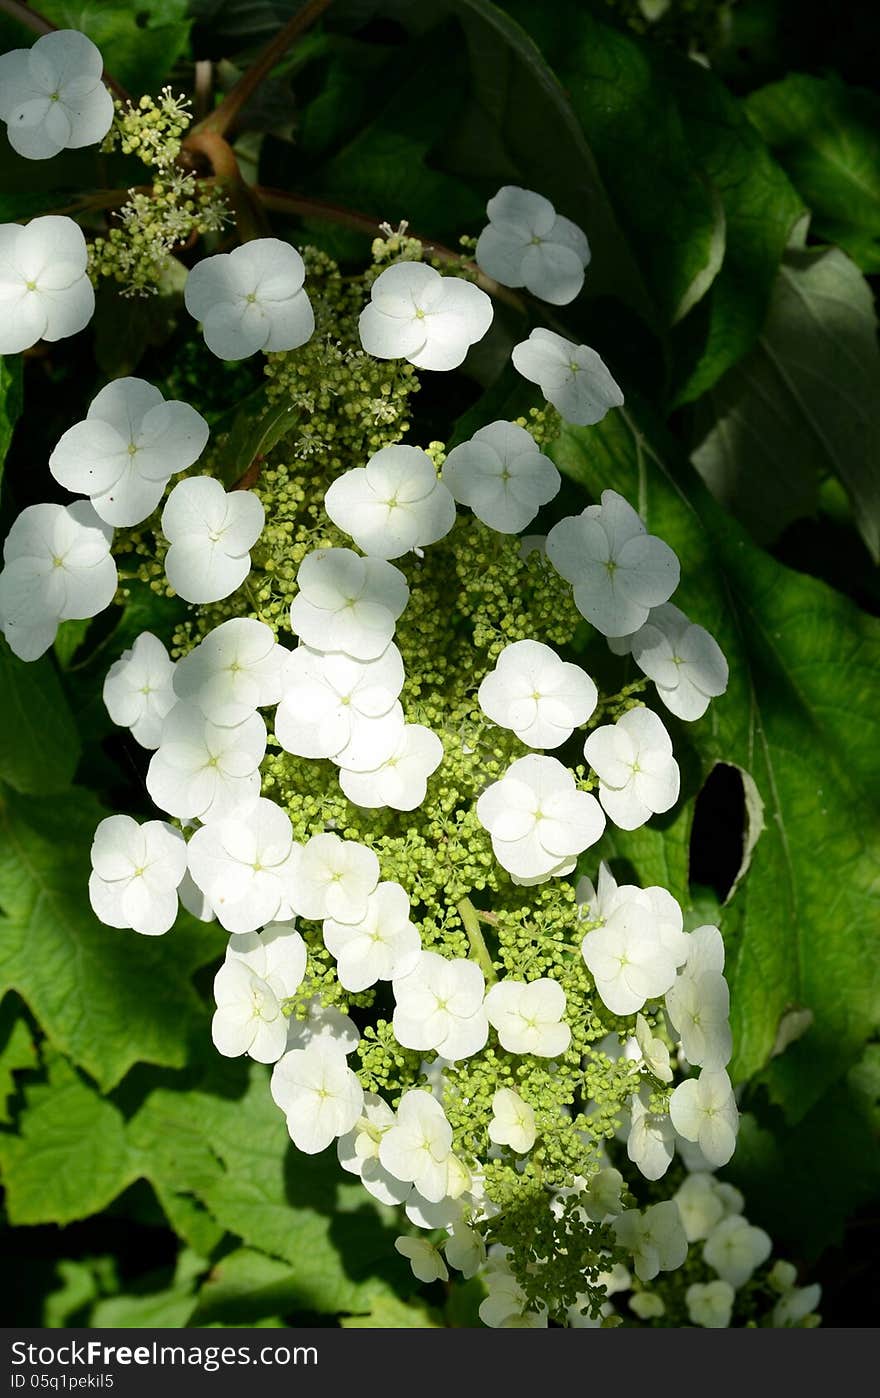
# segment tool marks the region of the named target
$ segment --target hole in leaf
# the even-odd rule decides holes
[[[738,768],[725,764],[718,764],[712,770],[697,798],[690,844],[690,884],[711,887],[723,903],[739,875],[746,850],[746,800],[743,775]]]

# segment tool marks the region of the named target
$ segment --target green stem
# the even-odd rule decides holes
[[[469,898],[463,898],[457,905],[469,942],[471,957],[483,972],[487,985],[495,983],[498,978],[479,925],[479,915]]]

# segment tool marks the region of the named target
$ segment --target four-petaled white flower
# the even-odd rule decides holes
[[[349,746],[375,753],[375,766],[391,755],[404,722],[398,699],[405,677],[399,649],[391,642],[379,658],[367,662],[339,653],[326,653],[301,645],[288,656],[282,675],[282,698],[276,712],[275,732],[284,750],[308,758],[332,758],[344,766]],[[398,723],[375,724],[393,710],[398,714]]]
[[[597,728],[588,737],[584,746],[584,755],[599,777],[599,799],[606,812],[620,829],[631,830],[643,825],[651,816],[669,810],[679,797],[680,771],[673,755],[672,742],[662,722],[656,714],[642,705],[626,712],[615,723]]]
[[[405,724],[400,732],[394,749],[381,765],[371,770],[355,771],[343,766],[339,774],[340,787],[353,804],[369,809],[385,807],[406,812],[415,809],[425,800],[428,779],[439,766],[443,758],[443,743],[430,729],[418,724]]]
[[[576,895],[582,916],[592,921],[607,921],[617,909],[626,903],[634,903],[650,911],[654,919],[655,930],[660,943],[678,966],[686,961],[694,946],[691,937],[683,933],[683,916],[681,908],[671,893],[661,886],[650,886],[642,890],[634,885],[618,885],[605,861],[600,864],[597,892],[588,878],[581,878],[576,887]]]
[[[446,485],[439,481],[434,464],[425,452],[413,446],[395,444],[379,449],[364,466],[349,470],[334,480],[325,494],[325,508],[331,520],[352,539],[366,555],[387,560],[397,558],[411,550],[433,544],[449,532],[456,520],[455,502]]]
[[[231,817],[200,828],[190,839],[188,847],[189,870],[197,887],[204,893],[222,926],[228,931],[240,933],[252,931],[273,921],[289,921],[295,916],[292,902],[301,847],[294,844],[291,823],[287,813],[269,799],[260,797]]]
[[[353,1128],[362,1111],[364,1093],[356,1075],[349,1067],[344,1049],[330,1038],[319,1036],[310,1041],[305,1048],[288,1051],[276,1064],[272,1074],[270,1088],[273,1099],[285,1114],[289,1134],[297,1148],[307,1154],[317,1154]]]
[[[558,982],[550,978],[542,978],[528,983],[509,979],[494,984],[486,995],[485,1008],[488,1019],[497,1032],[502,1046],[507,1052],[553,1058],[563,1054],[568,1048],[571,1037],[570,1026],[562,1020],[566,1005],[565,994]]]
[[[41,35],[30,49],[15,49],[0,56],[0,119],[6,123],[9,142],[16,152],[28,159],[39,160],[51,158],[64,149],[75,149],[99,143],[111,127],[114,109],[111,94],[102,83],[103,61],[100,51],[85,35],[76,30],[63,29]]]
[[[674,1196],[688,1241],[692,1242],[706,1239],[725,1215],[725,1204],[714,1176],[704,1170],[687,1176]]]
[[[362,347],[369,354],[380,359],[404,358],[416,367],[431,370],[452,370],[461,364],[470,346],[484,337],[493,321],[492,299],[475,285],[458,277],[442,275],[424,262],[403,261],[388,267],[372,284],[370,301],[359,317],[359,331]]]
[[[465,1058],[483,1049],[488,1036],[488,1020],[483,1004],[486,985],[482,972],[474,962],[460,958],[448,959],[434,952],[421,952],[415,966],[404,976],[392,981],[396,1006],[393,1018],[394,1034],[400,1044],[407,1048],[436,1051],[449,1062]]]
[[[728,1018],[729,1010],[729,990],[724,978],[719,972],[709,971],[693,976],[686,967],[667,992],[665,1002],[668,1015],[679,1035],[685,1056],[690,1064],[712,1070],[724,1069],[732,1055],[732,1037]]]
[[[144,935],[162,935],[172,927],[178,912],[178,888],[186,870],[187,847],[179,831],[162,821],[149,821],[142,824],[125,815],[113,815],[102,820],[96,829],[91,850],[92,872],[89,881],[89,897],[96,916],[106,925],[117,928],[130,928]]]
[[[71,492],[88,496],[99,516],[113,526],[130,526],[145,520],[159,504],[170,477],[195,463],[208,441],[209,429],[203,417],[187,403],[175,400],[165,401],[158,389],[141,378],[116,379],[101,390],[90,405],[85,419],[66,431],[50,456],[49,467],[56,480]]]
[[[269,924],[263,931],[232,936],[227,947],[225,961],[215,977],[213,989],[217,1008],[212,1021],[212,1040],[222,1056],[236,1057],[246,1053],[258,1062],[274,1063],[283,1055],[287,1044],[288,1022],[283,1012],[283,1002],[294,994],[303,980],[307,959],[306,943],[291,924]]]
[[[217,254],[199,261],[189,272],[183,293],[187,311],[201,323],[206,345],[215,355],[226,360],[243,360],[258,351],[275,352],[292,350],[308,342],[314,330],[314,313],[304,288],[305,267],[299,252],[278,238],[261,238],[246,243],[227,254]]]
[[[552,404],[566,421],[576,425],[591,425],[600,421],[610,409],[621,406],[624,400],[622,392],[599,355],[587,345],[578,345],[547,329],[535,328],[527,339],[514,347],[511,357],[514,366],[523,377],[539,386],[546,400]]]
[[[635,1037],[631,1042],[634,1046],[636,1054],[645,1067],[660,1081],[666,1083],[671,1082],[673,1077],[668,1049],[661,1039],[655,1037],[643,1015],[637,1013]]]
[[[395,1240],[394,1247],[399,1254],[409,1260],[413,1275],[420,1281],[426,1284],[436,1281],[447,1282],[450,1276],[442,1254],[434,1244],[425,1239],[408,1236],[400,1236]]]
[[[260,707],[277,704],[282,695],[282,671],[289,652],[276,642],[271,628],[256,619],[245,617],[234,617],[214,629],[191,651],[177,662],[174,673],[174,689],[179,699],[197,706],[211,723],[231,727],[241,723]]]
[[[296,891],[296,907],[301,916],[315,920],[331,919],[344,924],[358,923],[366,916],[370,897],[379,882],[379,861],[373,850],[355,841],[346,841],[331,832],[312,836],[304,847],[297,872]]]
[[[598,695],[594,682],[579,666],[561,660],[550,647],[532,640],[521,640],[508,645],[499,655],[494,669],[482,680],[478,693],[478,702],[483,712],[500,726],[511,729],[522,742],[534,748],[557,748],[568,739],[575,728],[586,722],[595,709]]]
[[[382,655],[394,635],[395,623],[407,604],[409,589],[403,574],[392,564],[380,559],[362,558],[349,549],[334,548],[314,550],[303,559],[297,575],[298,592],[291,605],[290,616],[291,628],[305,644],[323,652],[340,651],[360,660],[373,660]]]
[[[632,1253],[637,1276],[643,1281],[650,1281],[661,1271],[674,1271],[683,1264],[687,1255],[688,1246],[675,1201],[669,1200],[650,1206],[642,1213],[634,1209],[625,1210],[612,1224],[618,1243]]]
[[[143,632],[109,669],[103,685],[103,700],[112,721],[119,726],[129,728],[136,741],[146,748],[155,749],[160,745],[163,720],[177,702],[172,682],[175,668],[163,643],[151,632]]]
[[[421,948],[419,931],[410,920],[410,901],[404,888],[396,882],[384,881],[369,895],[365,916],[355,923],[341,923],[331,919],[324,920],[323,935],[325,946],[337,960],[338,979],[343,988],[353,993],[363,991],[378,980],[390,980],[405,975],[416,966]]]
[[[659,1179],[666,1173],[674,1154],[674,1130],[667,1114],[651,1113],[637,1093],[631,1098],[630,1113],[630,1127],[627,1140],[627,1155],[645,1178],[652,1181]]]
[[[685,1298],[689,1318],[693,1324],[705,1328],[727,1328],[730,1324],[735,1296],[734,1288],[726,1281],[720,1279],[706,1283],[693,1283],[686,1289]]]
[[[337,1146],[338,1160],[345,1170],[358,1176],[368,1192],[381,1203],[391,1205],[403,1203],[412,1192],[412,1182],[399,1180],[384,1167],[379,1158],[379,1149],[383,1134],[396,1124],[396,1115],[389,1105],[376,1094],[365,1091],[362,1114],[350,1132],[340,1137]]]
[[[28,506],[15,520],[3,546],[4,567],[0,576],[0,626],[13,652],[23,660],[35,660],[53,644],[60,620],[91,618],[111,604],[117,588],[117,568],[110,552],[113,529],[98,518],[89,502],[78,501],[67,507],[50,503]]]
[[[508,1145],[517,1155],[523,1155],[531,1150],[537,1136],[534,1111],[515,1091],[509,1088],[500,1088],[494,1094],[492,1102],[493,1117],[488,1129],[489,1140],[498,1145]]]
[[[442,469],[441,480],[457,501],[468,506],[481,521],[499,533],[516,534],[533,520],[541,507],[555,497],[560,488],[561,478],[555,465],[538,449],[534,437],[524,428],[513,422],[498,420],[480,429],[467,441],[453,448],[447,456]]]
[[[477,263],[484,272],[502,285],[514,288],[524,287],[535,296],[555,305],[564,305],[574,300],[583,286],[584,272],[591,255],[587,238],[577,225],[557,213],[549,200],[537,193],[514,186],[504,186],[488,201],[487,212],[490,222],[478,238],[475,255]]]
[[[257,494],[244,490],[226,491],[219,481],[210,476],[189,477],[175,486],[167,500],[161,518],[162,531],[170,545],[164,562],[168,582],[180,596],[190,603],[205,603],[221,600],[236,590],[248,576],[251,564],[249,551],[262,531],[265,518],[263,506]]]
[[[383,1133],[379,1145],[379,1161],[395,1179],[414,1184],[428,1202],[438,1203],[447,1196],[448,1162],[452,1152],[452,1129],[440,1104],[431,1094],[420,1089],[412,1089],[402,1094],[397,1110],[395,1124]]]
[[[480,1233],[474,1228],[468,1227],[461,1219],[454,1223],[452,1233],[445,1243],[444,1248],[446,1259],[450,1266],[461,1272],[465,1279],[475,1276],[486,1260],[486,1245]]]
[[[608,637],[628,636],[644,624],[652,608],[666,602],[679,583],[680,569],[676,554],[664,541],[648,533],[638,514],[615,490],[603,490],[600,504],[586,507],[580,515],[567,517],[552,527],[546,539],[547,556],[558,573],[573,586],[575,606],[595,628]]]
[[[65,215],[47,215],[33,219],[25,226],[14,224],[0,224],[0,354],[9,355],[25,350],[41,339],[53,342],[76,334],[88,324],[94,312],[95,300],[92,285],[86,273],[88,255],[84,235],[78,225]]]
[[[670,1099],[670,1116],[676,1131],[686,1140],[697,1144],[712,1168],[719,1168],[727,1163],[734,1153],[739,1117],[729,1078],[725,1070],[711,1071],[703,1070],[698,1078],[688,1078],[675,1088]]]
[[[775,1329],[797,1326],[815,1311],[821,1300],[822,1289],[820,1284],[815,1283],[809,1286],[800,1288],[792,1287],[784,1293],[776,1304],[772,1313],[772,1323]]]
[[[693,721],[703,716],[710,701],[726,691],[729,675],[728,664],[720,647],[708,631],[693,622],[675,605],[667,602],[651,609],[647,620],[633,636],[627,638],[628,648],[639,668],[654,682],[659,696],[668,709],[681,720]]]
[[[222,727],[210,723],[196,706],[182,702],[175,705],[163,722],[160,743],[150,762],[146,780],[147,790],[158,807],[179,819],[197,818],[205,822],[220,820],[233,815],[261,792],[259,767],[266,750],[266,728],[261,715],[254,713],[235,727]]]
[[[739,1289],[750,1279],[755,1269],[763,1264],[770,1255],[772,1247],[771,1239],[765,1231],[751,1224],[741,1214],[723,1219],[712,1231],[703,1246],[703,1260],[718,1273],[719,1277],[735,1289]]]
[[[568,874],[574,868],[577,855],[598,841],[604,829],[605,819],[597,801],[588,793],[577,791],[573,774],[554,758],[530,754],[513,762],[503,778],[489,786],[476,803],[478,820],[491,834],[493,850],[500,864],[521,884],[540,883],[553,876]]]
[[[684,960],[685,951],[672,951],[660,935],[650,903],[628,898],[616,904],[602,927],[587,932],[581,946],[582,955],[603,1003],[615,1014],[628,1015],[638,1012],[647,1000],[664,995],[674,981],[678,964]]]
[[[484,1324],[490,1328],[546,1328],[548,1323],[548,1312],[543,1303],[538,1310],[527,1311],[528,1300],[517,1282],[505,1257],[494,1256],[481,1277],[489,1293],[480,1304],[478,1313]]]

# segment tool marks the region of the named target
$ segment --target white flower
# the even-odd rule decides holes
[[[734,1288],[725,1280],[716,1280],[705,1284],[695,1283],[689,1286],[685,1294],[688,1315],[693,1324],[706,1328],[727,1328],[730,1324],[735,1296]]]
[[[820,1302],[822,1288],[818,1283],[802,1288],[793,1288],[787,1291],[776,1304],[772,1313],[772,1324],[774,1328],[785,1328],[799,1325],[810,1315],[814,1313]]]
[[[680,771],[673,755],[672,742],[659,717],[643,705],[625,712],[615,723],[597,728],[588,737],[584,745],[584,755],[599,777],[599,799],[606,812],[620,829],[633,830],[645,823],[652,814],[660,814],[672,808],[678,798],[680,787]]]
[[[217,1008],[212,1021],[212,1040],[222,1056],[236,1057],[246,1053],[258,1062],[274,1063],[283,1055],[287,1044],[288,1022],[282,1011],[284,1000],[292,996],[302,982],[306,970],[307,952],[301,936],[290,924],[271,924],[262,931],[232,936],[227,947],[225,962],[215,977],[213,990]]]
[[[443,760],[443,742],[429,729],[419,724],[405,724],[400,732],[396,746],[388,758],[376,769],[357,772],[343,766],[339,774],[340,787],[353,804],[370,809],[385,807],[406,812],[415,809],[425,800],[428,779]]]
[[[376,659],[383,654],[393,636],[396,621],[406,606],[409,590],[403,573],[385,560],[359,557],[350,549],[317,549],[303,559],[297,575],[298,593],[291,606],[290,619],[292,628],[305,644],[323,652],[340,651],[360,660]]]
[[[290,652],[277,643],[270,627],[254,618],[234,617],[215,628],[191,651],[177,662],[174,672],[174,690],[179,699],[196,705],[210,722],[223,726],[240,724],[260,707],[277,704],[282,694],[282,668]]]
[[[263,506],[257,495],[250,491],[236,490],[227,493],[220,482],[208,476],[190,477],[177,484],[168,497],[161,518],[162,530],[170,545],[165,560],[166,575],[173,589],[188,602],[203,603],[221,600],[237,589],[249,574],[251,564],[249,551],[262,531],[265,519]]]
[[[555,748],[565,742],[576,727],[586,722],[595,709],[598,697],[597,689],[591,678],[577,665],[562,661],[550,647],[532,640],[521,640],[506,646],[498,657],[495,668],[483,679],[478,692],[478,702],[485,715],[501,726],[511,729],[522,742],[534,748]]]
[[[434,464],[425,452],[413,446],[395,444],[382,448],[371,457],[365,467],[352,469],[335,479],[327,490],[324,503],[330,519],[351,538],[366,555],[388,560],[399,557],[411,550],[432,544],[447,534],[455,522],[455,503],[447,487],[439,481]]]
[[[136,741],[146,748],[153,749],[159,747],[163,719],[177,702],[172,683],[175,667],[161,641],[150,632],[143,632],[109,669],[103,685],[103,700],[112,721],[120,726],[129,728]]]
[[[539,385],[545,397],[559,412],[566,421],[578,425],[590,425],[599,422],[610,409],[622,405],[624,400],[622,392],[599,355],[586,345],[578,345],[547,329],[537,328],[532,331],[528,339],[514,346],[511,357],[515,368],[526,379]]]
[[[303,1049],[317,1038],[326,1038],[338,1045],[347,1056],[356,1050],[360,1042],[360,1034],[354,1022],[336,1007],[322,1005],[319,995],[311,997],[306,1007],[307,1012],[304,1018],[291,1016],[288,1026],[287,1049]]]
[[[410,919],[410,902],[405,890],[397,882],[380,882],[369,896],[365,916],[355,923],[340,923],[328,918],[323,923],[323,936],[326,947],[337,960],[338,979],[343,988],[353,993],[361,992],[379,980],[387,980],[406,975],[416,964],[421,947],[421,940],[417,929]]]
[[[323,1150],[335,1139],[350,1131],[360,1116],[363,1106],[363,1090],[354,1072],[349,1068],[344,1049],[329,1037],[315,1037],[305,1048],[288,1051],[276,1064],[272,1074],[270,1088],[273,1099],[285,1114],[289,1134],[297,1148],[307,1154],[316,1154]]]
[[[29,159],[40,160],[50,158],[64,149],[73,149],[96,144],[107,134],[113,119],[113,99],[101,81],[103,62],[100,51],[85,35],[76,30],[62,29],[42,35],[30,49],[16,49],[0,56],[0,120],[6,122],[9,142],[17,153]]]
[[[36,660],[53,643],[60,620],[92,618],[112,602],[117,586],[117,569],[110,552],[113,530],[98,518],[88,501],[79,501],[67,507],[47,503],[27,507],[15,520],[3,546],[4,567],[0,577],[0,625],[13,652],[23,660]]]
[[[729,1009],[729,990],[724,977],[718,972],[708,971],[694,977],[686,967],[667,992],[665,1002],[668,1015],[679,1035],[685,1056],[690,1064],[712,1070],[724,1069],[732,1055],[732,1037],[728,1019]]]
[[[86,273],[87,251],[84,235],[78,225],[66,216],[49,215],[33,219],[25,226],[14,224],[0,224],[0,354],[7,355],[23,351],[42,339],[52,342],[74,335],[88,324],[94,312],[94,291]]]
[[[738,1113],[727,1072],[703,1070],[698,1078],[689,1078],[679,1084],[673,1092],[670,1101],[670,1116],[676,1131],[686,1140],[697,1143],[704,1156],[712,1167],[719,1168],[728,1162],[734,1152],[738,1125]]]
[[[622,1174],[613,1167],[603,1167],[596,1171],[581,1195],[582,1207],[588,1218],[595,1222],[607,1222],[620,1212],[620,1199],[623,1182]]]
[[[350,1132],[340,1137],[337,1146],[338,1159],[344,1169],[360,1178],[366,1190],[381,1203],[392,1205],[403,1203],[411,1193],[413,1187],[410,1181],[401,1181],[387,1171],[379,1159],[379,1147],[383,1136],[396,1122],[395,1114],[382,1097],[365,1091],[362,1114]]]
[[[500,864],[519,882],[542,882],[552,876],[567,874],[574,868],[577,855],[597,841],[603,832],[605,820],[597,801],[589,794],[577,790],[572,773],[554,758],[530,754],[513,762],[503,778],[489,786],[476,803],[478,820],[491,834],[493,850]]]
[[[310,838],[304,847],[297,872],[295,903],[300,915],[311,920],[331,919],[346,924],[356,924],[366,917],[370,898],[379,881],[379,862],[373,850],[358,842],[344,840],[334,833],[323,833]]]
[[[395,1251],[409,1260],[413,1274],[417,1280],[427,1284],[437,1280],[445,1282],[449,1280],[449,1274],[441,1252],[434,1244],[424,1239],[400,1235],[394,1242]]]
[[[652,913],[655,931],[660,943],[678,966],[686,960],[691,946],[690,938],[683,933],[683,916],[679,904],[667,889],[657,886],[641,889],[633,885],[618,885],[604,860],[600,866],[597,892],[588,878],[581,878],[576,885],[576,896],[583,911],[582,915],[592,921],[599,920],[605,922],[624,904],[633,903]]]
[[[489,1021],[496,1030],[502,1047],[509,1052],[553,1058],[563,1054],[569,1046],[571,1035],[570,1027],[562,1019],[566,1006],[565,994],[558,982],[549,978],[542,978],[528,983],[507,979],[492,986],[486,995],[485,1008]]]
[[[314,314],[304,287],[305,267],[299,252],[278,238],[263,238],[247,242],[227,254],[218,254],[202,260],[189,272],[184,291],[185,308],[202,326],[206,345],[219,358],[238,361],[259,351],[272,352],[287,351],[300,347],[310,339],[314,329]]]
[[[672,1070],[670,1065],[669,1050],[662,1040],[653,1036],[651,1029],[643,1016],[638,1014],[636,1020],[636,1030],[634,1041],[640,1059],[652,1074],[661,1082],[668,1083],[672,1081]]]
[[[444,277],[432,267],[420,262],[404,261],[388,267],[372,284],[370,302],[361,313],[359,323],[361,344],[367,353],[379,359],[405,358],[416,367],[431,370],[451,370],[462,363],[469,347],[484,336],[492,322],[493,310],[490,298],[476,286],[458,277]]]
[[[674,1196],[688,1241],[692,1242],[707,1238],[717,1224],[725,1215],[724,1204],[718,1192],[717,1182],[711,1174],[700,1172],[687,1176]]]
[[[680,569],[676,555],[661,539],[649,534],[636,511],[614,490],[604,490],[599,504],[586,507],[580,515],[567,517],[552,527],[547,537],[547,556],[558,573],[573,586],[575,604],[583,616],[606,637],[628,636],[644,624],[652,608],[666,602],[679,583]]]
[[[650,1113],[637,1093],[631,1098],[630,1125],[627,1142],[627,1155],[646,1179],[657,1180],[665,1174],[674,1155],[674,1132],[668,1115]]]
[[[526,1297],[513,1275],[509,1264],[504,1257],[492,1257],[481,1277],[489,1293],[479,1306],[479,1317],[488,1328],[546,1328],[548,1320],[546,1308],[542,1306],[538,1311],[526,1311]]]
[[[208,441],[209,429],[203,417],[185,401],[165,401],[158,389],[140,378],[120,378],[105,386],[93,400],[84,419],[64,433],[50,457],[49,466],[54,478],[69,491],[89,496],[98,515],[113,526],[130,526],[145,520],[157,507],[170,477],[194,464]]]
[[[629,1307],[640,1319],[645,1320],[662,1317],[665,1313],[665,1304],[660,1296],[654,1292],[643,1290],[632,1295],[629,1299]]]
[[[303,757],[334,759],[346,764],[346,750],[351,746],[361,753],[365,748],[379,764],[391,755],[405,720],[397,700],[404,683],[404,667],[398,648],[391,642],[379,658],[367,662],[339,653],[326,653],[301,645],[288,656],[282,675],[282,697],[275,715],[275,732],[284,750]],[[393,710],[397,715],[397,723],[375,724]]]
[[[266,728],[262,718],[256,712],[234,727],[221,727],[210,723],[195,705],[180,702],[175,705],[163,722],[159,745],[150,762],[146,779],[147,790],[158,807],[178,819],[197,818],[205,822],[220,820],[232,815],[260,793],[259,767],[266,750]]]
[[[447,1196],[448,1161],[452,1151],[452,1130],[441,1105],[431,1094],[419,1089],[413,1089],[402,1094],[397,1110],[395,1124],[382,1134],[379,1146],[379,1161],[395,1179],[414,1184],[428,1202],[438,1203]]]
[[[301,847],[294,845],[289,815],[267,798],[259,798],[236,815],[197,830],[188,844],[189,869],[195,883],[208,899],[221,924],[227,931],[240,933],[252,931],[273,921],[288,921],[294,916],[292,901]]]
[[[637,665],[655,684],[659,697],[673,714],[686,721],[696,720],[704,714],[711,699],[723,694],[727,688],[729,673],[727,662],[718,644],[704,628],[691,622],[679,608],[669,602],[651,609],[647,621],[629,639],[629,649]]]
[[[187,848],[179,831],[162,821],[148,821],[141,825],[129,816],[115,815],[103,819],[96,829],[91,850],[92,873],[89,880],[89,896],[94,913],[106,925],[118,928],[130,928],[144,935],[162,935],[172,927],[178,912],[178,888],[186,870]]]
[[[454,1224],[452,1233],[445,1245],[446,1258],[450,1266],[461,1272],[466,1280],[474,1277],[486,1260],[486,1247],[482,1236],[474,1229],[469,1227],[461,1220]]]
[[[752,1225],[740,1214],[722,1220],[711,1232],[703,1247],[703,1260],[736,1290],[744,1285],[751,1277],[756,1268],[763,1264],[770,1255],[772,1247],[771,1239],[765,1231]]]
[[[712,925],[702,925],[686,935],[686,974],[696,979],[707,973],[721,974],[724,968],[725,960],[724,943],[719,929]]]
[[[676,968],[683,956],[672,952],[661,937],[651,905],[628,897],[616,904],[602,927],[587,932],[582,942],[581,951],[603,1003],[615,1014],[627,1015],[639,1012],[646,1001],[665,994],[675,979]]]
[[[635,1274],[643,1281],[650,1281],[661,1271],[673,1271],[682,1265],[687,1255],[688,1246],[676,1204],[670,1200],[650,1206],[642,1213],[635,1209],[625,1210],[612,1224],[618,1243],[633,1254]]]
[[[400,1044],[407,1048],[426,1050],[433,1049],[450,1061],[468,1057],[482,1049],[488,1037],[488,1021],[483,1005],[485,986],[483,974],[474,962],[460,958],[447,959],[434,952],[421,952],[413,970],[392,982],[396,1006],[393,1018],[394,1034]]]
[[[555,305],[566,305],[578,295],[583,285],[584,271],[590,260],[589,244],[582,230],[570,220],[558,215],[550,201],[538,194],[515,186],[504,186],[488,201],[487,212],[490,222],[480,235],[476,247],[476,261],[484,272],[502,285],[514,288],[524,287],[535,296]]]
[[[479,429],[473,436],[450,451],[443,465],[441,479],[456,501],[468,506],[481,521],[498,532],[509,534],[517,533],[533,520],[542,506],[555,497],[560,488],[561,478],[553,462],[540,452],[533,437],[527,430],[512,422],[499,420]]]
[[[495,1145],[508,1145],[518,1156],[530,1152],[536,1138],[535,1112],[513,1089],[501,1088],[494,1093],[492,1104],[493,1117],[488,1129],[489,1138]]]

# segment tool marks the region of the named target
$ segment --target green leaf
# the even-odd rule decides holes
[[[25,1088],[26,1105],[21,1115],[21,1134],[0,1132],[0,1163],[10,1221],[14,1224],[65,1223],[86,1217],[105,1208],[133,1178],[123,1118],[114,1106],[101,1098],[61,1056],[53,1054],[48,1059],[48,1080]]]
[[[342,1328],[374,1328],[391,1329],[414,1328],[443,1328],[443,1323],[436,1312],[424,1302],[417,1299],[406,1302],[394,1296],[380,1296],[375,1299],[369,1312],[362,1315],[342,1317],[340,1324]]]
[[[701,401],[696,414],[694,463],[718,499],[736,514],[762,543],[774,539],[788,521],[814,511],[820,478],[833,471],[851,496],[859,529],[875,561],[880,557],[880,354],[877,347],[877,323],[871,290],[852,261],[838,249],[789,251],[780,269],[765,326],[755,350]]]
[[[3,465],[10,445],[15,424],[22,411],[22,361],[20,356],[0,358],[0,480],[2,480]]]
[[[813,212],[812,226],[819,236],[842,247],[864,272],[880,273],[880,97],[873,92],[847,85],[835,77],[819,78],[802,74],[793,74],[752,94],[744,101],[747,113]]]
[[[676,393],[676,403],[693,401],[752,348],[764,323],[777,270],[793,226],[803,211],[802,202],[731,95],[708,69],[670,54],[666,68],[678,103],[688,147],[721,204],[726,234],[723,263],[699,312],[680,327],[679,350],[686,341],[692,361]]]
[[[135,5],[123,0],[41,0],[39,10],[58,27],[80,30],[100,48],[107,71],[136,98],[144,93],[156,94],[188,45],[190,22],[187,18],[187,0],[138,0]]]
[[[732,996],[735,1078],[746,1079],[768,1065],[782,1017],[793,1007],[812,1010],[814,1024],[767,1070],[771,1090],[793,1119],[803,1114],[851,1063],[880,1015],[880,969],[873,944],[880,876],[880,718],[876,702],[876,677],[880,663],[880,625],[822,583],[788,570],[753,545],[711,497],[657,425],[646,439],[629,408],[612,414],[591,430],[565,426],[551,453],[562,470],[585,486],[594,499],[610,484],[639,509],[650,528],[674,548],[682,561],[682,581],[674,601],[717,638],[730,663],[730,687],[698,724],[680,725],[669,719],[676,749],[693,748],[706,775],[719,760],[739,767],[754,782],[750,819],[764,829],[744,832],[752,858],[723,912]]]
[[[197,1309],[191,1318],[194,1326],[214,1324],[229,1326],[247,1326],[263,1320],[283,1317],[301,1304],[301,1296],[289,1264],[252,1249],[238,1248],[215,1263],[200,1289]]]
[[[23,662],[13,655],[4,642],[0,644],[0,778],[20,792],[40,795],[69,787],[79,757],[80,741],[68,703],[52,662],[46,655],[35,662]]]
[[[25,1018],[20,1011],[20,1004],[15,997],[6,995],[0,1004],[0,1123],[7,1123],[11,1120],[10,1110],[11,1100],[15,1091],[15,1072],[38,1069],[39,1065],[38,1055],[31,1031]]]
[[[149,938],[105,927],[93,916],[88,901],[89,851],[94,830],[105,813],[90,794],[78,791],[50,798],[8,796],[0,811],[0,903],[6,915],[0,922],[0,989],[15,988],[36,1016],[52,1044],[66,1053],[106,1090],[118,1082],[133,1064],[142,1061],[177,1067],[185,1061],[188,1038],[194,1027],[205,1028],[205,1011],[188,983],[192,971],[222,953],[224,939],[215,926],[201,924],[183,914],[167,937]]]
[[[559,80],[582,127],[618,221],[660,309],[663,324],[671,325],[691,308],[699,291],[704,294],[720,264],[720,229],[716,199],[691,158],[684,126],[656,50],[596,20],[577,0],[564,0],[539,8],[525,0],[507,6],[530,31]],[[592,232],[591,211],[585,207],[582,220],[589,236]]]
[[[305,1157],[291,1147],[283,1116],[270,1098],[267,1072],[259,1066],[211,1062],[206,1076],[195,1074],[187,1093],[178,1085],[153,1090],[130,1124],[130,1141],[141,1153],[143,1174],[152,1181],[199,1197],[219,1225],[242,1240],[248,1249],[260,1251],[284,1262],[288,1268],[290,1300],[301,1308],[327,1313],[368,1311],[377,1295],[390,1292],[389,1278],[405,1279],[405,1266],[393,1251],[392,1213],[368,1198],[359,1183],[344,1184],[332,1153]]]

